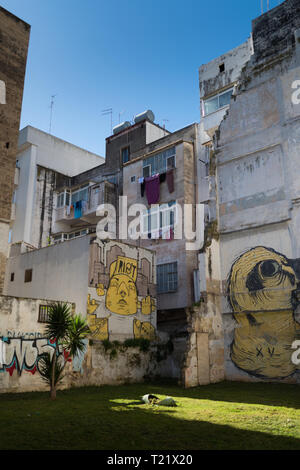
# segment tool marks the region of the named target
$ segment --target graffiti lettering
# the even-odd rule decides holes
[[[55,347],[55,343],[50,341],[46,338],[41,338],[29,339],[22,337],[13,337],[3,336],[0,340],[0,372],[8,372],[11,377],[15,369],[20,376],[24,370],[34,375],[38,369],[39,371],[39,361],[44,354],[47,353],[53,354]],[[58,354],[62,357],[62,351]]]
[[[258,348],[256,348],[257,352],[256,357],[257,355],[257,357],[261,355],[263,357],[262,351],[262,347]]]

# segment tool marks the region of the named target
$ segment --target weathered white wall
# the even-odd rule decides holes
[[[300,382],[299,366],[292,361],[293,342],[299,338],[300,327],[299,316],[299,304],[297,293],[300,279],[299,262],[300,251],[299,232],[299,164],[300,142],[299,136],[300,104],[292,103],[293,81],[299,78],[300,68],[299,45],[297,41],[287,54],[278,55],[277,61],[254,55],[244,71],[240,89],[219,129],[216,152],[216,179],[218,226],[220,238],[221,295],[221,308],[224,326],[225,378],[230,380]],[[287,34],[293,34],[292,28],[286,28]],[[268,35],[264,25],[261,35]],[[286,16],[285,21],[290,21],[291,16]],[[275,11],[271,14],[277,15],[279,10]]]
[[[48,168],[68,176],[72,176],[88,170],[104,163],[104,158],[51,135],[33,127],[28,126],[20,131],[19,138],[19,148],[30,145],[35,145],[37,148],[37,158],[36,163],[44,168]]]
[[[5,287],[4,289],[5,295],[28,298],[56,300],[59,301],[67,301],[76,303],[78,313],[85,315],[88,286],[89,250],[90,237],[86,236],[59,244],[22,254],[13,258],[9,258],[6,273]],[[24,275],[26,269],[33,269],[32,279],[32,283],[24,283]],[[13,283],[10,280],[11,272],[15,275]]]
[[[15,204],[16,210],[15,219],[11,227],[12,229],[12,243],[23,241],[30,244],[31,240],[32,226],[34,209],[34,205],[36,197],[37,163],[36,157],[37,149],[33,144],[32,146],[28,147],[18,155],[18,167],[20,168],[18,185],[15,190],[16,192],[16,200]]]
[[[169,134],[169,132],[147,121],[145,122],[146,128],[146,144],[148,144],[161,138]]]

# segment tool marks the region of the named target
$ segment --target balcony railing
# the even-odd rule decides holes
[[[116,200],[116,185],[107,181],[100,183],[89,187],[87,200],[83,200],[72,203],[68,206],[56,208],[55,213],[55,222],[72,220],[80,218],[86,216],[91,215],[95,215],[97,209],[100,204],[108,203],[115,204]]]

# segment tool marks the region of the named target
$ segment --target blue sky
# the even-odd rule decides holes
[[[250,36],[252,20],[261,14],[261,0],[147,0],[38,0],[0,0],[1,5],[31,25],[31,33],[21,120],[21,128],[29,124],[49,132],[51,95],[56,95],[53,109],[52,134],[95,153],[105,156],[105,139],[110,133],[110,116],[102,116],[102,109],[113,108],[113,126],[123,120],[132,120],[133,116],[149,108],[155,113],[155,121],[173,131],[200,120],[198,80],[198,67],[244,42]],[[282,0],[269,0],[270,8],[277,6]],[[268,0],[264,0],[265,10]]]

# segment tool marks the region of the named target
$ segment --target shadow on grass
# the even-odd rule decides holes
[[[226,424],[213,422],[220,411],[213,407],[207,412],[209,405],[202,407],[198,404],[192,405],[194,399],[241,403],[251,403],[295,408],[298,401],[299,390],[297,386],[266,384],[222,383],[185,390],[167,382],[137,384],[118,386],[86,387],[60,391],[55,402],[51,402],[48,393],[7,394],[1,396],[0,409],[1,424],[0,431],[0,449],[15,449],[126,450],[214,450],[221,449],[236,450],[240,449],[251,450],[261,449],[268,450],[300,450],[300,440],[288,434],[293,434],[293,429],[284,428],[282,421],[272,420],[268,413],[252,416],[247,408],[241,414],[231,415],[233,420],[237,417],[238,421],[228,424],[228,414]],[[161,396],[171,395],[178,403],[178,407],[172,408],[146,405],[139,399],[148,392]],[[192,399],[188,404],[184,399]],[[187,420],[181,416],[186,413]]]

